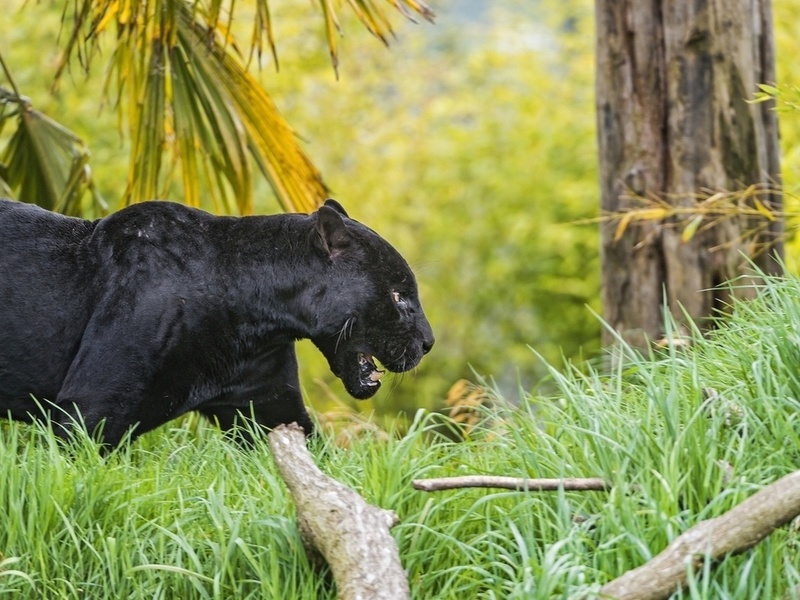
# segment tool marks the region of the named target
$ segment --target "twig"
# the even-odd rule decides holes
[[[16,97],[17,101],[20,101],[22,97],[20,94],[15,82],[12,77],[11,73],[2,57],[2,54],[0,54],[0,67],[8,80],[11,87]]]
[[[622,600],[658,600],[667,598],[686,583],[688,568],[699,569],[707,559],[714,561],[727,555],[740,553],[754,546],[777,528],[789,522],[800,514],[800,471],[795,471],[763,489],[721,516],[703,521],[677,537],[666,549],[643,565],[627,572],[604,586],[601,590],[601,597]]]
[[[473,475],[467,476],[425,479],[414,480],[411,485],[417,490],[428,492],[471,487],[512,489],[510,490],[537,492],[565,490],[566,491],[608,491],[611,486],[600,478],[533,479],[518,478],[497,476],[485,476]]]
[[[301,536],[308,550],[319,552],[329,565],[338,589],[338,597],[342,600],[368,599],[373,600],[407,600],[410,596],[407,578],[400,561],[397,546],[389,531],[398,520],[394,513],[369,504],[353,490],[322,473],[317,467],[307,449],[303,430],[295,424],[279,426],[270,432],[268,437],[274,460],[295,502]]]

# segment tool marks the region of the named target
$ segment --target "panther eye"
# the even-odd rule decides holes
[[[392,298],[395,304],[403,308],[406,304],[406,302],[399,292],[395,291],[392,291]]]

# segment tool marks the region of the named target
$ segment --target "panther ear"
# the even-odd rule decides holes
[[[350,237],[345,224],[339,211],[328,203],[339,204],[334,201],[328,200],[325,204],[319,208],[316,214],[316,220],[315,229],[318,235],[318,239],[322,248],[327,254],[332,259],[339,255],[350,243]]]
[[[345,210],[339,202],[331,198],[329,198],[324,202],[324,206],[327,206],[337,211],[341,215],[345,217],[349,216]]]

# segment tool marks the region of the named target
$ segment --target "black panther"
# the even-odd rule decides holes
[[[198,411],[229,431],[242,418],[252,418],[265,429],[296,421],[309,434],[313,427],[301,398],[294,341],[310,337],[351,395],[361,400],[375,395],[384,369],[399,373],[414,368],[434,344],[433,332],[421,306],[414,274],[399,253],[375,232],[351,218],[335,200],[329,200],[314,213],[223,218],[175,203],[154,201],[133,205],[96,221],[67,217],[12,200],[0,200],[0,415],[25,421],[49,417],[57,434],[67,437],[78,422],[112,448],[128,433],[133,438],[187,412]]]

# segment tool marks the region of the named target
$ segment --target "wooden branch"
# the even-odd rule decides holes
[[[716,560],[730,554],[737,554],[754,546],[777,528],[789,522],[800,514],[800,471],[795,471],[763,489],[721,516],[704,521],[694,526],[679,536],[662,552],[643,565],[627,572],[604,586],[601,590],[601,597],[622,600],[657,600],[667,598],[686,583],[687,566],[691,565],[695,569],[701,568],[706,557]]]
[[[300,532],[307,549],[318,551],[330,566],[341,600],[404,600],[410,597],[408,582],[400,561],[397,546],[389,531],[398,521],[393,512],[370,505],[354,491],[324,474],[318,469],[306,447],[304,431],[296,424],[279,426],[270,432],[268,437],[274,460],[296,504]]]
[[[473,475],[467,476],[425,479],[419,479],[412,482],[414,489],[427,492],[471,487],[490,488],[499,488],[520,491],[540,492],[547,491],[556,491],[560,489],[567,491],[608,491],[611,486],[600,478],[533,479],[518,478],[497,476],[486,476]]]

